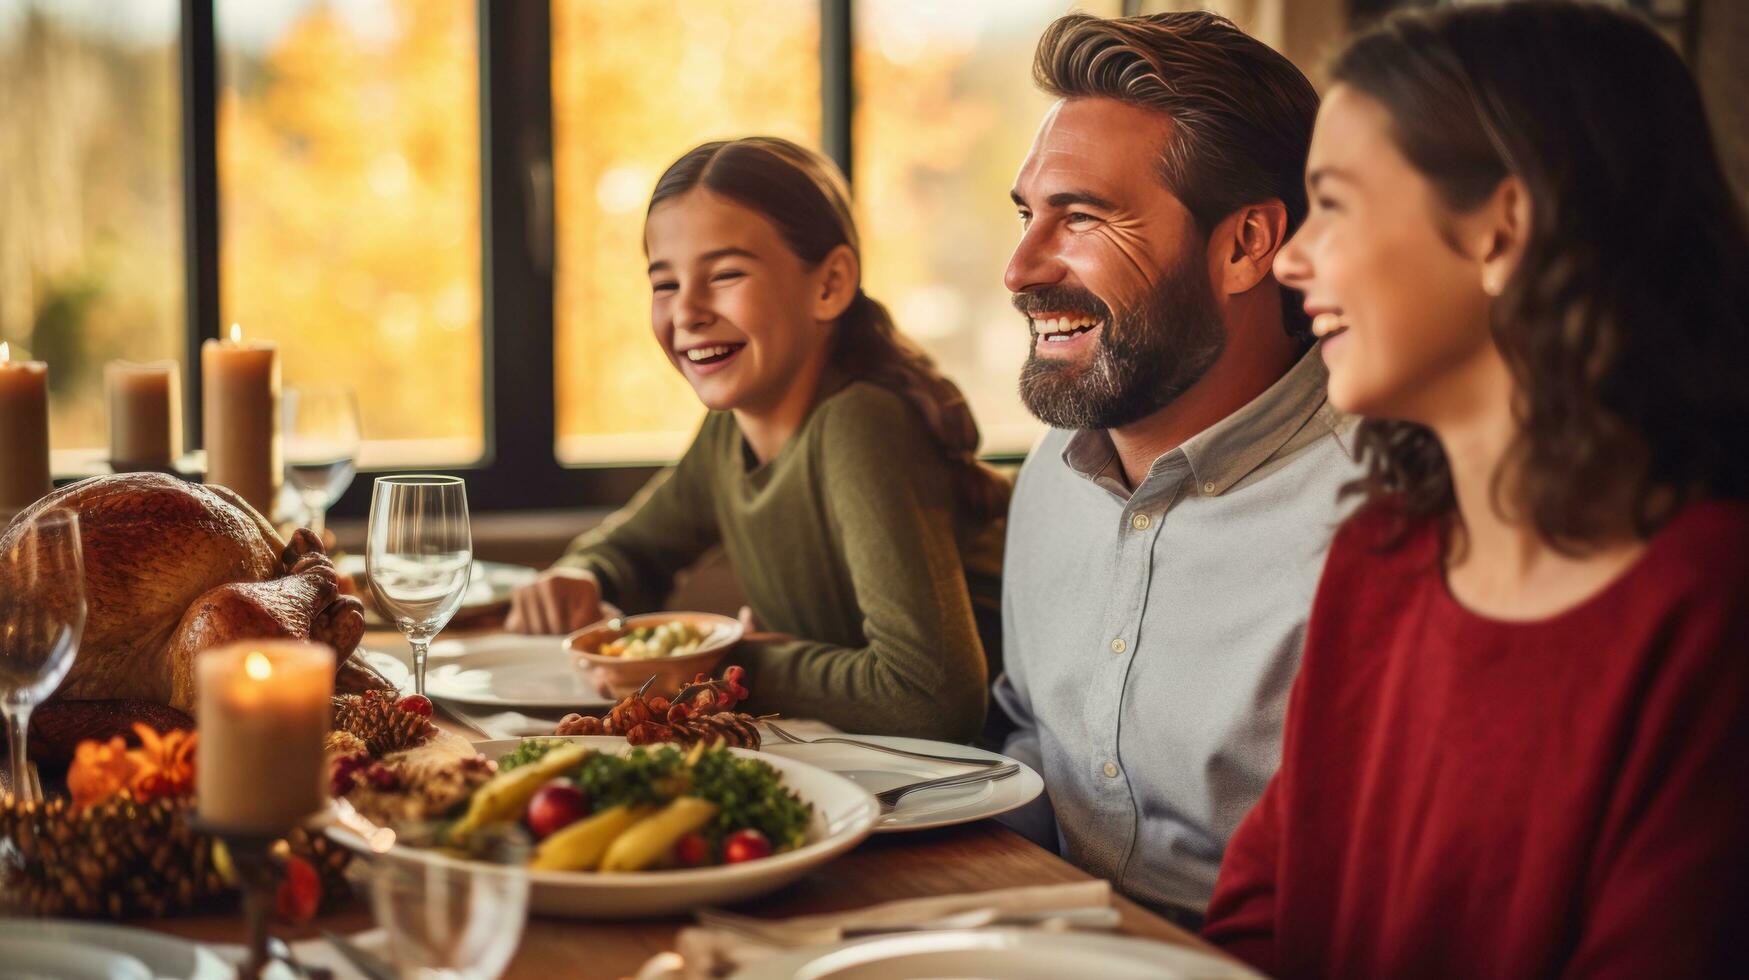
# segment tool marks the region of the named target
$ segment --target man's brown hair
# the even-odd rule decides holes
[[[1303,173],[1319,97],[1308,80],[1288,59],[1218,15],[1205,12],[1178,12],[1112,19],[1073,12],[1048,26],[1035,52],[1034,79],[1041,90],[1061,98],[1102,97],[1166,114],[1174,124],[1160,158],[1160,175],[1168,189],[1184,203],[1205,236],[1225,217],[1242,207],[1274,199],[1285,204],[1290,235],[1308,212]],[[1290,336],[1309,344],[1309,323],[1298,303],[1284,296],[1284,321]]]

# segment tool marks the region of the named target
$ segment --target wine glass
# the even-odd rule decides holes
[[[308,514],[309,527],[320,539],[325,525],[325,512],[349,486],[356,471],[356,458],[361,440],[358,408],[352,390],[344,387],[298,387],[285,390],[282,401],[282,441],[287,483],[295,490]]]
[[[499,855],[476,854],[466,862],[383,856],[376,859],[371,870],[371,902],[376,921],[386,934],[389,955],[403,976],[488,980],[502,975],[517,950],[526,920],[529,882],[525,867],[510,854],[527,855],[525,848]]]
[[[462,602],[471,573],[472,549],[464,480],[434,474],[379,477],[374,483],[366,546],[367,580],[380,611],[394,621],[413,649],[415,692],[424,695],[426,665],[431,639],[447,624]]]
[[[0,712],[4,713],[8,727],[12,781],[16,797],[24,802],[39,797],[28,775],[26,740],[32,708],[53,693],[73,664],[87,616],[78,515],[70,509],[51,508],[26,519],[16,519],[0,538]]]

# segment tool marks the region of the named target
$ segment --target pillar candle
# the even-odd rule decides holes
[[[323,742],[329,727],[336,654],[326,645],[299,641],[243,641],[203,651],[196,657],[198,751],[196,755],[197,812],[202,820],[226,831],[281,834],[326,805]]]
[[[168,469],[181,450],[179,366],[171,360],[144,364],[116,361],[105,366],[105,380],[108,399],[111,468],[118,472],[139,469]]]
[[[277,347],[273,343],[242,340],[240,328],[233,324],[229,340],[208,339],[202,346],[203,425],[206,454],[206,482],[230,488],[271,521],[283,476],[278,411],[280,372]]]
[[[0,528],[11,512],[27,507],[50,490],[47,365],[39,361],[13,361],[8,343],[0,342]]]

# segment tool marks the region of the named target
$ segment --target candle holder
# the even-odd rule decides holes
[[[218,826],[198,816],[191,819],[191,827],[195,832],[215,838],[223,844],[229,857],[242,893],[244,915],[247,933],[247,960],[239,969],[239,977],[245,980],[257,980],[271,961],[269,953],[269,918],[273,910],[281,873],[272,853],[275,846],[286,833],[269,833]]]

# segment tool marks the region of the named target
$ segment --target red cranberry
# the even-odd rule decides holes
[[[420,715],[428,718],[432,716],[434,709],[431,701],[426,696],[418,694],[411,694],[402,698],[397,702],[397,706],[400,710]]]

